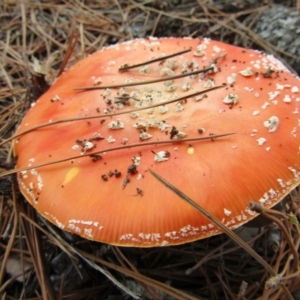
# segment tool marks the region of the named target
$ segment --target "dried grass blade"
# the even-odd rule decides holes
[[[34,130],[63,123],[83,120],[96,119],[105,118],[126,114],[143,110],[160,106],[165,105],[183,100],[199,95],[216,90],[220,88],[224,88],[225,86],[223,85],[219,85],[221,86],[216,86],[212,88],[208,88],[204,90],[198,91],[194,93],[190,94],[170,100],[147,106],[148,107],[137,108],[120,112],[113,113],[100,115],[95,115],[80,117],[61,119],[48,123],[40,124],[10,137],[0,142],[0,147],[6,143],[15,139],[19,137],[24,134],[34,131]]]
[[[60,67],[57,77],[58,77],[63,73],[68,62],[74,50],[79,38],[79,34],[73,27],[69,41],[68,47],[65,55]]]
[[[41,246],[39,233],[36,228],[33,224],[28,222],[24,219],[22,219],[22,222],[26,239],[27,245],[29,249],[38,280],[41,288],[41,292],[43,296],[43,299],[48,300],[56,300],[55,294],[46,270],[47,269]],[[30,219],[34,221],[33,208],[28,206],[29,210],[28,214],[30,217]]]
[[[181,198],[196,209],[208,219],[220,228],[222,232],[229,236],[233,240],[239,245],[255,259],[264,267],[267,272],[273,276],[277,275],[271,266],[258,254],[245,242],[236,234],[228,228],[213,215],[206,210],[170,183],[154,171],[149,168],[150,173],[159,181]],[[292,296],[286,287],[282,284],[281,286],[284,290],[287,299],[293,300]]]
[[[47,227],[49,233],[50,231],[53,236],[52,240],[54,238],[68,250],[68,252],[75,254],[85,261],[85,262],[93,268],[101,273],[105,276],[119,288],[129,295],[134,299],[140,300],[141,298],[135,294],[126,287],[111,275],[111,273],[101,267],[94,262],[95,261],[95,257],[93,255],[93,259],[90,259],[80,251],[74,247],[69,244],[61,238],[46,220],[42,219],[41,219]]]
[[[14,169],[0,173],[0,178],[26,170],[32,169],[54,164],[60,163],[71,160],[102,153],[120,150],[131,148],[146,146],[153,145],[157,145],[175,143],[193,142],[196,141],[209,140],[229,136],[236,133],[225,133],[223,134],[217,134],[201,137],[196,137],[186,138],[178,140],[172,140],[174,139],[147,142],[130,144],[108,148],[93,152],[90,153],[67,157],[59,160],[48,161],[43,163],[17,169]]]
[[[189,49],[178,52],[161,57],[147,61],[137,64],[134,65],[122,66],[119,68],[119,72],[123,72],[128,70],[131,69],[146,65],[146,64],[150,64],[155,62],[162,61],[166,60],[166,59],[181,55],[182,54],[192,51],[190,47]]]
[[[173,80],[190,76],[195,75],[201,73],[205,73],[213,69],[213,67],[208,67],[206,68],[186,73],[167,77],[159,78],[160,79],[149,80],[138,82],[134,82],[122,84],[109,85],[101,86],[90,86],[74,88],[74,90],[83,91],[105,89],[111,88],[109,89],[118,88],[123,88],[127,87],[151,84],[168,80]]]
[[[94,256],[90,254],[77,249],[77,250],[81,255],[85,257],[96,261],[102,264],[107,267],[122,273],[127,276],[129,276],[137,280],[138,281],[146,283],[146,284],[155,288],[159,289],[169,295],[174,297],[176,299],[182,299],[195,300],[199,299],[188,294],[182,291],[165,284],[155,280],[146,276],[124,268],[122,267],[106,261],[100,258]]]
[[[2,285],[5,273],[5,267],[10,254],[12,248],[14,243],[18,228],[18,211],[17,207],[16,190],[15,185],[16,184],[12,183],[12,189],[13,193],[12,194],[13,198],[14,214],[14,218],[13,227],[8,244],[7,244],[2,262],[2,264],[0,272],[0,286]]]

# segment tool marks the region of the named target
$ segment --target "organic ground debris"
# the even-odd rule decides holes
[[[238,229],[245,232],[249,246],[270,265],[277,276],[271,276],[262,265],[231,239],[223,235],[179,246],[147,249],[118,247],[92,242],[59,230],[40,217],[24,199],[18,189],[14,175],[0,178],[0,295],[2,299],[153,299],[291,299],[299,297],[300,284],[299,257],[300,235],[298,221],[300,214],[300,195],[297,188],[281,204],[279,211],[271,210],[262,212],[264,218],[257,221],[262,223],[259,228]],[[25,1],[2,0],[0,4],[0,130],[1,140],[11,137],[25,113],[38,97],[45,92],[58,75],[71,65],[103,46],[139,37],[156,36],[177,36],[206,37],[266,51],[282,59],[289,69],[299,71],[299,23],[300,1],[253,1],[247,0],[225,1],[175,0],[156,1],[115,0]],[[15,165],[11,142],[0,146],[0,171],[11,170]],[[268,18],[269,13],[278,14],[278,18]]]

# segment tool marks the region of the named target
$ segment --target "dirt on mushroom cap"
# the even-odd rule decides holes
[[[18,133],[37,125],[67,118],[90,116],[129,111],[135,108],[146,108],[136,112],[64,123],[42,128],[23,135],[15,141],[15,150],[18,157],[18,168],[75,156],[79,158],[17,173],[21,190],[30,203],[45,217],[60,227],[90,239],[118,245],[145,247],[185,243],[219,233],[218,229],[196,211],[158,183],[147,171],[152,168],[233,229],[256,216],[248,207],[249,201],[257,201],[270,208],[299,183],[299,125],[298,108],[300,101],[300,80],[288,72],[283,65],[272,57],[259,52],[244,49],[205,39],[159,39],[151,38],[131,41],[103,49],[83,60],[59,77],[52,87],[36,103],[23,120]],[[119,73],[121,65],[132,65],[190,48],[191,52]],[[188,143],[179,141],[183,137],[200,136],[199,129],[205,129],[204,135],[232,132],[237,134],[224,138]],[[210,86],[225,84],[223,88],[208,93],[203,97],[193,96],[184,101],[164,105],[165,101],[171,100],[200,91]],[[202,69],[211,65],[214,71],[172,80],[171,76]],[[73,90],[80,87],[121,85],[130,83],[138,83],[132,86],[81,91]],[[113,147],[140,143],[141,147],[129,147],[121,150],[109,151]],[[139,83],[151,79],[166,79],[160,82],[144,85]],[[171,139],[175,143],[158,145],[158,141]],[[99,158],[92,153],[107,149]],[[145,142],[153,141],[153,145],[143,146]],[[153,104],[159,106],[148,109]]]

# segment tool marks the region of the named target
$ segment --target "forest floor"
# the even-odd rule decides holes
[[[279,273],[284,270],[285,281],[274,282],[272,289],[265,289],[265,285],[270,276],[264,268],[246,252],[223,235],[179,246],[158,248],[123,248],[90,241],[64,232],[54,227],[36,213],[24,199],[18,188],[14,174],[0,178],[0,299],[101,299],[106,300],[133,299],[288,299],[293,295],[294,299],[300,299],[300,273],[292,268],[294,254],[299,254],[299,226],[297,222],[283,223],[290,235],[286,236],[272,223],[259,229],[254,236],[252,247]],[[300,74],[300,1],[262,1],[240,0],[233,1],[159,0],[102,0],[24,1],[2,0],[0,6],[0,131],[2,141],[12,136],[32,102],[52,83],[62,71],[88,55],[105,46],[136,38],[153,37],[207,37],[236,45],[265,51],[280,59],[293,73]],[[0,146],[0,167],[3,172],[14,168],[15,162],[11,141]],[[300,218],[299,192],[297,188],[286,199],[286,209]],[[33,58],[37,59],[44,69],[46,82],[38,88],[32,79],[35,69]],[[280,223],[285,217],[284,213],[277,218]],[[292,240],[294,249],[287,243],[287,239]],[[271,234],[276,235],[270,244],[269,240]],[[187,275],[186,271],[194,267],[194,271]]]

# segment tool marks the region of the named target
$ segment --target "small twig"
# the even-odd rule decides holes
[[[219,265],[218,271],[216,271],[214,272],[216,276],[219,280],[223,289],[224,294],[226,295],[226,293],[229,294],[230,298],[230,299],[234,299],[235,297],[235,296],[231,290],[229,289],[228,285],[224,282],[223,278],[225,277],[226,278],[223,271],[223,277],[221,273],[221,268]]]
[[[19,214],[22,219],[20,220],[24,219],[27,222],[34,226],[48,238],[51,243],[59,248],[60,248],[60,250],[64,252],[69,256],[71,260],[75,260],[76,258],[72,253],[68,251],[68,248],[64,247],[64,245],[60,243],[60,241],[56,239],[45,229],[33,220],[32,219],[31,217],[27,215],[27,212],[21,210]],[[30,254],[29,250],[28,253]]]
[[[53,164],[55,164],[67,161],[84,157],[102,153],[126,149],[129,148],[139,147],[144,146],[155,145],[171,143],[177,143],[188,142],[204,140],[210,140],[212,137],[210,134],[209,136],[201,137],[194,137],[177,140],[166,140],[147,142],[137,143],[124,145],[105,149],[91,153],[84,154],[65,158],[63,159],[52,161],[47,162],[28,167],[27,167],[16,169],[11,170],[0,173],[0,178],[4,177],[8,175],[27,170],[41,167]],[[227,136],[235,134],[236,133],[223,133],[225,134],[213,135],[213,139],[214,138],[218,138]]]
[[[208,219],[220,228],[222,232],[226,234],[238,244],[254,258],[264,267],[267,272],[273,276],[277,275],[271,266],[244,241],[240,237],[227,227],[213,215],[201,206],[178,189],[155,172],[149,168],[150,173],[159,181],[172,191],[182,199],[184,200],[204,215]],[[293,298],[288,290],[285,285],[281,284],[286,296],[288,300],[293,300]]]
[[[73,52],[78,41],[79,35],[78,31],[75,31],[75,30],[73,27],[69,41],[68,47],[66,53],[62,62],[58,73],[57,76],[58,77],[63,73],[68,62]]]
[[[45,219],[41,219],[41,220],[47,228],[50,236],[50,232],[52,235],[53,239],[58,240],[60,244],[61,244],[70,252],[81,258],[84,261],[93,268],[101,273],[114,283],[120,290],[122,290],[129,295],[134,299],[138,299],[140,300],[141,298],[131,291],[120,282],[112,275],[111,275],[109,271],[106,270],[100,266],[96,264],[94,260],[88,258],[88,256],[83,254],[82,251],[78,250],[61,238],[53,228],[48,223]]]
[[[138,274],[140,274],[140,273],[136,267],[131,263],[123,253],[120,248],[120,247],[115,246],[111,248],[113,249],[112,250],[118,259],[122,267],[126,268],[128,266],[130,269]],[[139,282],[139,283],[145,290],[149,295],[151,298],[159,300],[162,300],[153,287],[148,287],[148,285],[142,282]],[[124,262],[125,260],[125,264]],[[126,265],[127,263],[127,266]]]
[[[277,218],[266,212],[261,204],[256,202],[250,201],[249,206],[250,209],[261,214],[262,216],[267,218],[273,222],[275,222],[279,227],[283,233],[290,248],[293,254],[294,260],[294,269],[296,272],[299,268],[299,260],[297,251],[290,236],[282,222]]]
[[[200,94],[206,93],[220,88],[224,88],[226,86],[220,85],[222,86],[218,86],[197,92],[187,95],[174,99],[147,106],[148,107],[135,108],[135,109],[119,112],[107,114],[78,117],[62,119],[56,121],[40,124],[17,134],[0,142],[0,147],[6,143],[23,135],[30,132],[34,131],[34,130],[42,128],[59,124],[69,122],[84,120],[100,118],[106,118],[119,115],[126,114],[147,109],[165,105],[176,102],[196,96]]]
[[[49,273],[47,269],[47,265],[45,261],[45,253],[41,250],[41,246],[40,233],[35,226],[31,223],[25,222],[25,219],[21,219],[25,236],[26,243],[30,252],[32,259],[33,264],[38,281],[41,288],[42,298],[45,300],[56,300],[54,289],[50,282]],[[35,212],[31,206],[28,206],[27,214],[31,220],[35,221],[36,217]]]
[[[164,77],[152,80],[141,81],[139,82],[134,82],[119,84],[102,86],[96,85],[98,86],[90,86],[84,87],[74,88],[74,90],[81,91],[95,90],[102,89],[123,88],[132,86],[145,85],[164,81],[169,80],[173,80],[186,77],[188,76],[195,75],[200,73],[204,73],[208,71],[213,70],[213,67],[208,67],[203,69],[190,72],[177,75],[173,76]]]
[[[210,260],[218,258],[222,255],[229,254],[241,248],[240,244],[236,246],[226,250],[224,250],[225,246],[229,244],[231,241],[229,238],[227,241],[215,248],[208,253],[192,267],[187,269],[185,272],[186,275],[190,275],[193,272],[198,268],[202,266],[206,262]],[[253,243],[255,241],[259,238],[264,234],[264,231],[262,231],[247,242],[249,244]]]
[[[30,268],[24,271],[24,270],[18,274],[17,274],[10,278],[4,283],[0,286],[0,295],[2,295],[5,291],[5,290],[7,287],[8,286],[14,282],[14,281],[22,276],[24,276],[30,272],[32,272],[32,268]],[[25,298],[21,298],[19,299],[23,299]]]
[[[119,72],[124,72],[129,70],[135,68],[148,64],[154,63],[159,61],[163,61],[169,58],[181,55],[182,54],[192,51],[190,47],[189,49],[177,52],[172,54],[157,58],[140,63],[139,64],[122,66],[119,68]]]
[[[10,252],[13,246],[17,232],[18,228],[19,211],[17,205],[17,200],[15,184],[13,181],[12,186],[12,191],[14,214],[14,219],[13,228],[11,233],[10,238],[6,247],[4,255],[2,261],[2,265],[0,269],[0,286],[2,285],[4,277],[6,270],[5,271],[6,264],[10,254]]]
[[[74,249],[77,253],[86,260],[88,259],[94,261],[98,262],[102,265],[111,269],[119,272],[127,276],[129,276],[137,280],[138,281],[143,282],[149,286],[153,287],[160,290],[165,293],[171,296],[175,299],[184,299],[195,300],[200,299],[195,297],[173,287],[141,274],[122,267],[109,262],[101,258],[95,256],[91,254],[78,249]]]

